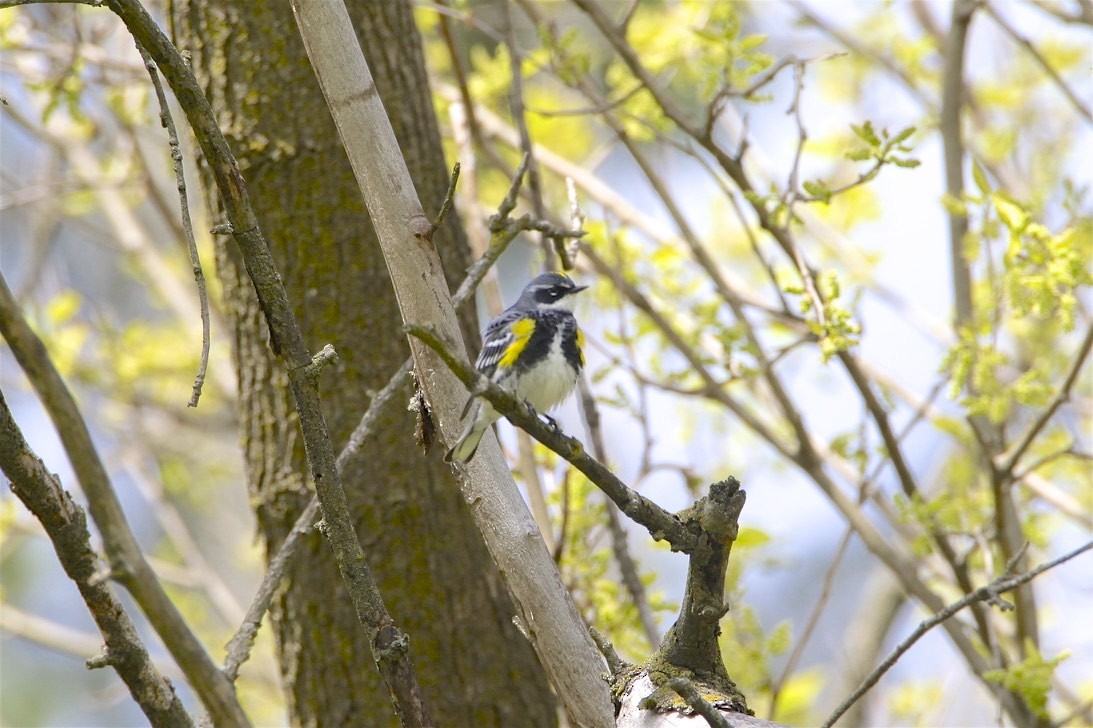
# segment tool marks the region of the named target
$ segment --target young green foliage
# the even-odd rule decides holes
[[[1067,650],[1052,659],[1045,659],[1035,645],[1028,641],[1025,646],[1028,656],[1022,661],[1012,664],[1007,669],[991,670],[984,675],[987,679],[1019,693],[1028,699],[1030,705],[1038,716],[1048,718],[1047,706],[1048,697],[1052,689],[1052,679],[1058,665],[1071,655]]]

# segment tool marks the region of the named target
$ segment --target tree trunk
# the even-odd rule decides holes
[[[371,397],[408,356],[396,303],[374,233],[320,91],[305,56],[288,3],[232,3],[225,0],[176,0],[170,7],[177,44],[193,54],[193,64],[236,155],[311,350],[332,342],[341,359],[323,372],[324,410],[337,448],[344,444]],[[439,452],[423,455],[414,442],[414,419],[404,406],[392,406],[343,476],[361,539],[392,616],[411,637],[411,652],[426,699],[445,725],[551,725],[556,722],[554,702],[532,650],[510,621],[514,610]],[[302,725],[387,725],[394,715],[326,543],[315,533],[299,555],[271,612],[292,722]],[[240,418],[249,487],[262,536],[272,556],[311,496],[302,447],[280,363],[272,355],[252,288],[230,244],[218,246],[218,268],[234,338],[234,352],[240,383]],[[416,28],[407,2],[348,2],[359,37],[426,210],[438,210],[448,181]],[[435,238],[450,281],[458,281],[469,262],[468,245],[457,220],[451,217]]]

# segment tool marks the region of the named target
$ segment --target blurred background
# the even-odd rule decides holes
[[[817,725],[926,614],[827,496],[824,483],[836,488],[947,604],[963,594],[930,538],[938,529],[952,539],[976,587],[1000,575],[1007,561],[985,458],[1005,453],[1054,401],[1075,362],[1081,365],[1069,395],[1028,449],[1010,485],[1030,566],[1060,555],[1091,539],[1091,368],[1082,363],[1090,321],[1093,60],[1088,3],[1009,0],[979,6],[968,36],[964,74],[965,194],[955,198],[946,186],[940,100],[952,8],[949,2],[603,2],[663,91],[710,141],[740,156],[755,189],[744,193],[696,137],[675,124],[585,14],[569,3],[521,1],[507,6],[492,2],[413,3],[448,161],[464,165],[456,203],[478,252],[488,243],[485,222],[504,194],[525,133],[534,144],[535,182],[522,206],[534,215],[570,221],[570,200],[578,201],[586,232],[572,276],[592,287],[576,312],[588,339],[588,379],[609,464],[622,479],[670,511],[687,507],[713,481],[735,475],[749,494],[730,568],[723,648],[727,667],[759,715],[795,725]],[[262,575],[263,559],[245,485],[235,407],[237,386],[194,148],[177,107],[194,224],[212,300],[212,353],[200,407],[186,408],[201,346],[200,318],[167,145],[147,73],[123,25],[106,9],[43,4],[0,11],[0,262],[7,282],[79,400],[131,522],[161,578],[218,662]],[[140,726],[144,718],[112,671],[85,669],[102,640],[36,522],[6,488],[0,496],[0,723],[12,726]],[[581,609],[629,659],[640,660],[671,622],[682,595],[686,561],[626,527],[653,633],[620,578],[606,505],[590,484],[501,423],[498,435]],[[1030,644],[1010,616],[992,615],[999,640],[1051,723],[1093,723],[1093,564],[1088,554],[1035,580],[1036,640]],[[940,627],[921,640],[859,705],[861,725],[989,725],[1000,721],[990,694]],[[6,346],[0,353],[0,386],[33,449],[81,500],[56,434]],[[495,315],[541,267],[554,267],[543,241],[530,237],[515,241],[479,293],[480,321]],[[268,628],[239,680],[244,705],[259,725],[288,722]],[[965,240],[976,318],[955,329],[949,224],[957,211],[969,221]],[[861,389],[839,362],[850,351],[888,416],[921,497],[909,497]],[[768,371],[775,371],[819,456],[814,470],[793,459],[798,441]],[[761,228],[756,205],[791,232],[815,280]],[[565,431],[592,442],[580,396],[556,415]],[[195,701],[150,629],[142,635],[188,703]],[[995,452],[976,437],[983,431],[1000,433]]]

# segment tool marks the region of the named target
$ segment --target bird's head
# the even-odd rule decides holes
[[[561,273],[551,272],[539,275],[526,286],[521,295],[517,305],[530,307],[562,309],[573,312],[575,301],[573,295],[587,288],[587,286],[578,286],[569,277]]]

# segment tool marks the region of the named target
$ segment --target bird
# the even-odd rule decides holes
[[[573,312],[576,301],[574,296],[588,286],[576,285],[565,273],[549,272],[538,276],[526,285],[516,302],[489,323],[483,333],[483,345],[474,366],[480,373],[528,403],[539,413],[544,414],[565,400],[573,390],[584,364],[583,337]],[[445,462],[466,464],[474,456],[483,434],[500,416],[488,402],[471,394],[460,419],[473,412],[456,444],[445,455]]]

